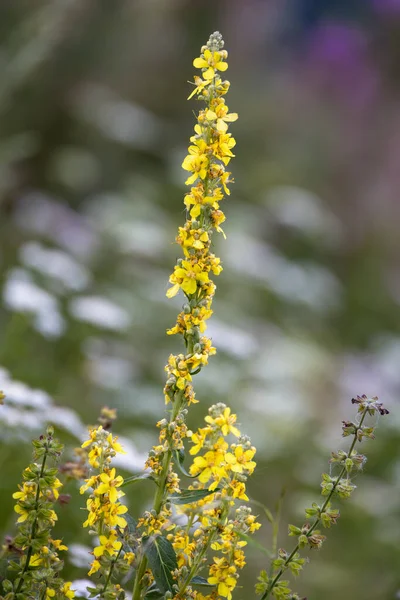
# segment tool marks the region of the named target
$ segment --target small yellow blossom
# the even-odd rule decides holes
[[[214,563],[210,568],[210,575],[207,580],[211,584],[217,585],[218,593],[221,596],[225,597],[229,600],[232,598],[232,591],[235,587],[237,583],[237,579],[233,575],[235,574],[236,570],[235,566],[229,564],[225,557],[220,558],[214,557]]]
[[[221,415],[214,418],[210,416],[205,416],[205,421],[211,425],[215,425],[219,427],[223,435],[226,436],[230,433],[233,433],[236,437],[240,437],[240,432],[234,424],[236,423],[237,417],[235,414],[231,414],[231,409],[228,407],[226,407]]]
[[[117,539],[117,533],[115,530],[111,530],[108,538],[104,535],[99,536],[100,545],[95,548],[93,552],[94,555],[97,559],[105,553],[111,556],[115,556],[118,553],[122,546],[122,542]]]
[[[227,453],[225,457],[226,462],[228,463],[232,471],[236,473],[241,473],[245,470],[251,474],[254,470],[256,463],[252,459],[255,454],[255,449],[244,450],[242,446],[236,446],[233,453]]]
[[[75,597],[75,591],[70,589],[72,584],[71,582],[65,582],[63,586],[61,588],[61,593],[64,594],[65,597],[71,600]]]
[[[215,74],[215,70],[226,71],[228,67],[227,63],[223,61],[222,57],[220,52],[213,52],[208,49],[206,49],[203,54],[203,55],[193,60],[193,66],[200,69],[207,69],[203,74],[204,80],[210,80],[214,78]]]
[[[109,473],[105,472],[100,474],[100,478],[101,484],[96,488],[95,493],[97,495],[108,494],[109,499],[111,503],[115,503],[120,496],[125,494],[122,491],[118,492],[116,488],[120,487],[124,482],[122,476],[116,476],[116,469],[113,467]]]

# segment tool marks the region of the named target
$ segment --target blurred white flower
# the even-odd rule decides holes
[[[99,296],[83,296],[72,299],[69,306],[71,314],[78,320],[84,321],[105,329],[116,330],[124,330],[129,327],[131,320],[129,314],[123,309],[109,299]]]

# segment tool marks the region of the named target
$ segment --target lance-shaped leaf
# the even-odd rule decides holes
[[[197,476],[192,476],[185,468],[184,466],[185,452],[183,448],[182,449],[176,450],[173,453],[173,458],[176,465],[181,472],[187,477],[191,478],[195,478]]]
[[[198,501],[199,500],[217,492],[221,488],[217,488],[214,490],[208,490],[210,489],[202,490],[184,490],[179,494],[173,494],[168,497],[168,500],[172,503],[182,505],[190,504]]]
[[[150,567],[158,588],[163,595],[168,591],[173,592],[172,585],[173,587],[174,581],[171,572],[178,568],[175,552],[171,543],[165,538],[161,536],[156,537],[146,538],[143,539],[144,549]]]
[[[125,478],[123,484],[120,486],[121,488],[126,486],[137,481],[145,479],[149,479],[154,480],[150,472],[144,471],[144,472],[137,474],[131,476],[127,478]]]
[[[191,579],[190,583],[196,585],[211,587],[215,587],[215,585],[214,584],[210,584],[204,577],[197,575]]]

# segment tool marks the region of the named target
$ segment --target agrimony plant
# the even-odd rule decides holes
[[[249,437],[240,431],[236,416],[226,404],[219,403],[210,407],[203,426],[193,433],[187,426],[188,409],[197,401],[192,381],[216,351],[206,334],[206,323],[212,314],[212,303],[216,287],[213,280],[222,270],[220,259],[211,252],[213,234],[221,232],[225,216],[220,207],[232,181],[228,168],[236,141],[228,131],[229,124],[238,118],[237,113],[230,113],[225,100],[230,84],[221,75],[229,66],[222,36],[215,31],[193,63],[198,70],[189,99],[195,97],[202,102],[187,155],[181,166],[189,173],[186,182],[190,189],[184,198],[186,221],[179,229],[176,240],[182,251],[170,277],[169,299],[182,292],[184,302],[175,324],[167,333],[183,337],[183,351],[168,358],[164,391],[166,414],[157,424],[159,431],[158,443],[151,449],[143,473],[125,479],[117,472],[111,461],[124,450],[110,430],[116,413],[111,409],[103,409],[98,426],[89,429],[89,437],[78,451],[78,461],[65,464],[61,470],[67,476],[85,480],[79,491],[88,494],[84,526],[95,539],[89,575],[93,583],[88,588],[89,597],[122,600],[131,587],[133,600],[204,600],[231,599],[246,561],[244,549],[249,542],[273,558],[269,568],[261,573],[255,590],[262,600],[272,597],[281,600],[299,599],[282,577],[287,572],[297,575],[304,566],[303,547],[320,549],[325,539],[318,528],[328,528],[339,519],[339,510],[331,505],[335,497],[348,498],[354,490],[353,475],[361,470],[366,460],[355,448],[357,443],[374,436],[375,423],[367,425],[366,420],[387,413],[377,398],[357,397],[353,401],[358,407],[358,418],[353,422],[343,422],[343,436],[353,436],[350,448],[332,454],[331,465],[335,471],[323,475],[321,484],[323,501],[306,509],[306,523],[300,526],[289,525],[289,535],[297,539],[293,551],[277,550],[278,521],[265,509],[274,531],[271,552],[250,536],[261,527],[248,504],[246,483],[256,467],[254,459],[256,451]],[[2,584],[6,600],[39,598],[43,600],[73,598],[75,594],[69,583],[60,578],[62,563],[57,552],[67,550],[62,541],[51,539],[51,529],[57,517],[53,507],[60,485],[57,468],[48,466],[50,460],[57,461],[62,449],[49,428],[45,436],[34,442],[34,461],[24,472],[24,481],[15,495],[19,531],[14,540],[8,540],[4,552],[19,555],[19,561],[10,561],[15,576]],[[147,478],[155,488],[153,507],[137,518],[130,514],[124,500],[126,486]],[[193,463],[185,467],[187,445]]]

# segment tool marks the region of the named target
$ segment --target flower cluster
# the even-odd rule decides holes
[[[264,600],[272,596],[278,600],[300,600],[281,576],[288,571],[297,576],[306,562],[299,552],[304,548],[319,549],[326,539],[319,528],[329,529],[341,515],[332,505],[333,498],[348,498],[354,490],[353,476],[362,470],[366,457],[355,450],[355,444],[374,437],[376,423],[366,424],[365,420],[389,413],[377,399],[359,395],[351,401],[358,406],[357,419],[343,422],[343,437],[353,437],[350,449],[332,452],[330,472],[322,475],[321,492],[324,501],[306,508],[303,526],[289,525],[289,535],[297,539],[292,552],[277,548],[279,513],[276,518],[259,501],[251,501],[263,507],[273,530],[272,552],[250,537],[261,527],[248,505],[247,480],[254,471],[256,450],[248,436],[241,434],[236,416],[223,402],[210,406],[204,425],[193,433],[186,424],[189,406],[196,402],[192,377],[201,371],[216,350],[205,333],[207,320],[212,316],[212,303],[216,287],[212,279],[222,271],[220,259],[211,252],[213,233],[220,232],[225,216],[219,206],[225,195],[229,195],[230,172],[226,169],[232,157],[235,140],[228,131],[228,124],[237,120],[237,113],[230,113],[224,97],[231,85],[219,75],[227,70],[227,55],[221,35],[215,31],[192,64],[202,72],[194,77],[194,88],[188,99],[195,97],[206,104],[198,113],[189,149],[181,167],[188,172],[187,184],[191,190],[185,195],[186,221],[175,239],[182,251],[169,280],[172,285],[166,295],[172,299],[181,289],[186,299],[174,325],[167,333],[182,335],[185,347],[181,353],[169,356],[164,394],[168,417],[158,421],[159,439],[148,455],[145,471],[124,480],[112,465],[113,458],[124,450],[110,431],[117,412],[107,407],[102,410],[98,426],[89,429],[89,437],[76,452],[77,459],[64,464],[59,470],[48,463],[58,461],[62,448],[49,428],[46,435],[34,442],[34,460],[23,473],[23,481],[14,495],[19,531],[15,539],[7,537],[3,552],[19,556],[17,561],[9,562],[15,573],[14,579],[1,581],[4,600],[72,600],[75,595],[70,582],[64,582],[59,575],[63,564],[58,554],[67,549],[62,540],[52,538],[51,530],[57,519],[53,504],[66,501],[59,492],[62,485],[57,476],[60,470],[68,479],[84,479],[80,494],[88,492],[86,518],[83,524],[96,539],[89,575],[97,582],[87,589],[91,598],[99,597],[104,600],[124,600],[126,595],[123,587],[133,573],[132,600],[231,600],[238,583],[240,571],[246,564],[244,548],[251,542],[273,557],[269,572],[262,571],[255,590]],[[136,522],[123,502],[122,486],[146,478],[157,485],[153,505]],[[189,442],[192,461],[188,472],[185,468],[185,447]],[[175,469],[192,481],[185,490]],[[199,585],[211,590],[206,596],[197,589]],[[0,405],[4,396],[0,391]]]
[[[188,489],[188,504],[182,505],[180,512],[187,516],[188,526],[184,529],[178,528],[169,537],[177,554],[178,568],[175,573],[178,597],[214,598],[215,593],[230,600],[239,576],[238,572],[246,563],[243,548],[248,543],[243,537],[256,531],[260,526],[250,508],[242,505],[232,512],[236,500],[248,500],[246,493],[246,484],[247,476],[252,474],[256,465],[253,459],[255,450],[247,436],[242,436],[236,424],[237,418],[225,404],[219,403],[209,408],[209,415],[205,417],[206,427],[200,429],[195,433],[187,432],[193,444],[190,453],[195,456],[190,469],[191,476],[197,479]],[[193,590],[190,584],[194,574],[204,568],[208,549],[218,553],[213,557],[206,582],[216,587],[212,594],[204,597]],[[189,502],[191,490],[195,500],[197,493],[203,496],[198,500]],[[226,439],[229,435],[237,439],[229,445]]]
[[[342,421],[342,437],[354,436],[348,451],[342,450],[333,453],[330,460],[331,470],[336,467],[337,473],[326,473],[322,474],[321,494],[326,500],[320,504],[315,503],[305,510],[306,523],[301,527],[289,525],[289,536],[297,537],[297,544],[290,554],[281,548],[277,557],[273,562],[273,573],[270,577],[264,570],[260,575],[256,590],[262,596],[262,600],[272,596],[280,600],[286,600],[300,598],[290,590],[288,581],[281,580],[281,576],[288,569],[295,575],[299,574],[306,560],[300,557],[299,550],[305,547],[312,549],[320,549],[327,537],[317,528],[321,525],[326,529],[337,523],[340,514],[338,509],[332,508],[331,501],[334,497],[346,499],[351,496],[356,487],[353,482],[353,476],[358,474],[362,469],[367,457],[355,451],[356,444],[367,438],[374,439],[374,433],[376,426],[376,421],[370,425],[365,425],[365,418],[388,414],[388,410],[382,406],[377,397],[371,398],[364,395],[352,399],[352,403],[358,405],[358,414],[354,422]]]
[[[237,113],[230,113],[223,97],[229,89],[229,82],[222,80],[219,74],[228,68],[227,55],[221,35],[217,32],[211,35],[207,45],[202,48],[201,56],[193,61],[194,66],[202,70],[202,77],[195,76],[195,88],[189,98],[195,95],[206,104],[198,113],[194,133],[190,140],[189,153],[181,166],[191,174],[185,182],[192,187],[184,200],[187,212],[187,221],[179,230],[176,240],[182,249],[184,257],[178,260],[170,277],[171,288],[167,292],[167,297],[173,297],[182,289],[187,299],[174,327],[167,332],[171,334],[182,333],[187,347],[187,355],[171,356],[167,366],[168,378],[165,390],[167,403],[171,400],[177,390],[182,390],[188,402],[194,401],[191,386],[191,375],[207,363],[209,355],[215,353],[210,340],[201,334],[205,333],[207,319],[212,315],[211,305],[216,286],[209,277],[219,275],[222,270],[220,259],[210,251],[213,231],[222,231],[220,226],[226,218],[220,208],[220,203],[229,190],[227,186],[231,173],[225,169],[233,156],[232,149],[236,143],[231,134],[227,133],[228,123],[237,120]]]
[[[14,509],[18,516],[17,524],[20,530],[10,546],[11,550],[17,551],[20,557],[18,563],[11,563],[11,567],[17,572],[13,583],[7,580],[3,582],[3,588],[14,597],[22,595],[26,597],[38,597],[59,600],[67,598],[72,599],[75,595],[70,582],[65,582],[58,576],[64,562],[59,558],[59,552],[69,549],[60,540],[51,538],[51,531],[57,519],[54,504],[59,498],[59,491],[62,485],[57,476],[58,468],[49,465],[50,461],[57,462],[64,447],[53,437],[53,429],[49,426],[45,436],[41,436],[38,440],[33,441],[34,451],[33,462],[23,471],[23,482],[12,496],[17,502]]]
[[[116,469],[111,467],[112,458],[118,453],[125,453],[115,437],[101,426],[90,430],[89,439],[82,444],[82,448],[86,448],[88,453],[88,462],[95,473],[86,479],[80,490],[82,494],[90,488],[91,492],[86,504],[88,515],[83,527],[90,527],[90,533],[98,536],[99,543],[93,550],[94,559],[88,574],[92,575],[99,572],[101,580],[97,587],[91,590],[103,595],[107,592],[107,598],[114,598],[119,597],[121,590],[120,586],[112,583],[111,578],[113,573],[128,571],[135,558],[134,552],[124,550],[123,541],[123,532],[127,525],[127,521],[124,516],[129,509],[119,501],[125,494],[120,488],[124,482],[122,476],[116,474]]]
[[[215,289],[211,276],[218,276],[222,269],[220,259],[211,252],[212,234],[221,230],[220,224],[226,219],[219,207],[224,194],[229,194],[228,184],[231,173],[225,170],[233,155],[234,139],[227,131],[227,123],[237,119],[237,115],[229,112],[223,97],[229,89],[229,82],[222,80],[219,74],[227,69],[227,55],[221,35],[217,32],[210,36],[208,43],[201,50],[201,56],[194,61],[194,66],[201,70],[202,77],[195,76],[195,88],[189,98],[196,95],[198,99],[205,102],[205,107],[199,111],[188,155],[181,166],[191,174],[185,183],[191,187],[184,200],[187,218],[184,226],[179,228],[176,240],[182,249],[183,257],[178,260],[170,277],[171,286],[166,295],[171,298],[182,290],[186,299],[175,326],[168,330],[168,334],[182,334],[186,352],[170,356],[166,366],[167,378],[164,390],[166,404],[172,404],[170,420],[164,419],[158,423],[160,430],[159,444],[153,447],[146,463],[161,490],[155,501],[154,510],[159,513],[168,493],[179,491],[179,479],[172,466],[173,453],[183,448],[184,440],[187,436],[186,417],[186,407],[197,402],[192,382],[192,377],[208,364],[209,357],[216,352],[209,337],[205,337],[206,322],[212,315],[211,307]]]

